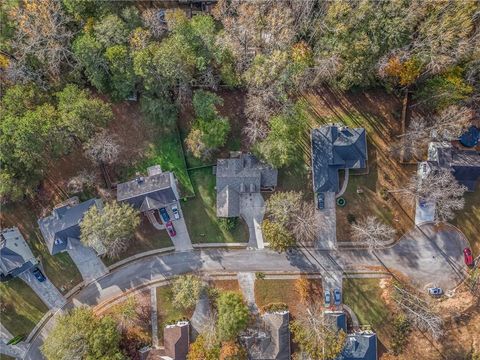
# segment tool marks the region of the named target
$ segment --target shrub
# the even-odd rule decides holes
[[[284,311],[288,310],[288,305],[284,303],[270,303],[262,307],[262,312],[271,312]]]
[[[227,231],[231,231],[235,229],[238,223],[238,217],[234,217],[232,218],[219,218],[219,225],[221,229]]]
[[[394,320],[394,332],[392,338],[392,348],[394,355],[398,355],[402,353],[405,347],[408,342],[408,337],[410,333],[411,329],[410,323],[408,319],[403,315],[398,315]]]

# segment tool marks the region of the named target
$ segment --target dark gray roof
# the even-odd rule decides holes
[[[37,262],[28,245],[18,229],[19,228],[12,228],[8,229],[3,229],[0,234],[0,272],[5,275],[9,274],[15,276],[30,268]]]
[[[278,170],[274,169],[270,166],[259,161],[256,157],[251,154],[241,154],[238,158],[221,159],[217,159],[216,174],[217,206],[217,216],[222,217],[234,217],[239,216],[239,194],[244,193],[257,193],[266,188],[274,188],[277,184]]]
[[[311,140],[312,154],[312,166],[314,189],[315,193],[324,192],[338,192],[339,188],[338,169],[361,169],[366,167],[367,157],[367,146],[365,129],[361,128],[354,128],[340,127],[336,125],[331,125],[312,130]]]
[[[102,206],[102,201],[99,199],[91,199],[74,206],[69,206],[67,205],[53,210],[51,215],[47,217],[39,219],[38,222],[40,229],[49,250],[52,255],[65,250],[69,239],[80,239],[80,223],[85,213],[90,207],[95,206],[100,209]]]
[[[175,181],[172,172],[165,172],[149,176],[137,178],[128,182],[122,183],[117,185],[117,201],[128,203],[141,211],[146,211],[163,207],[178,200],[178,194]]]
[[[331,326],[334,330],[343,330],[345,333],[347,330],[346,314],[342,311],[325,311],[324,314],[325,319],[327,324]]]
[[[337,358],[337,360],[377,360],[377,337],[375,333],[356,333],[352,334],[348,334],[346,340],[345,346],[340,357]]]
[[[263,319],[266,332],[259,332],[249,335],[243,336],[242,339],[248,351],[249,359],[254,360],[289,360],[291,355],[290,344],[289,315],[289,311],[279,312],[267,313],[263,315]]]

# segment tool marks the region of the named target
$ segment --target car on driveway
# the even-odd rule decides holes
[[[36,279],[40,282],[44,282],[46,279],[46,278],[40,270],[39,268],[35,268],[32,272]]]
[[[334,301],[335,305],[340,305],[341,303],[341,293],[339,289],[337,288],[335,289],[334,290]]]
[[[474,264],[473,256],[470,248],[466,248],[463,250],[464,256],[464,260],[466,265],[470,267],[472,267]]]
[[[432,297],[437,297],[442,295],[443,293],[443,289],[438,287],[432,287],[427,289],[429,295],[434,296]]]
[[[330,290],[325,290],[324,295],[325,306],[330,306],[331,302],[331,295]]]
[[[174,227],[172,221],[168,221],[166,224],[166,227],[168,232],[171,237],[174,237],[176,234],[175,228]]]
[[[323,193],[319,193],[317,196],[317,209],[322,210],[325,208],[325,194]]]
[[[172,205],[171,208],[174,218],[175,219],[177,220],[180,219],[180,215],[179,213],[178,206],[176,205]]]
[[[164,208],[160,208],[159,211],[162,218],[164,222],[166,222],[170,221],[170,217],[166,209]]]

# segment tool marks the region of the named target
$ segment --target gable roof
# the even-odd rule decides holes
[[[80,223],[86,211],[88,211],[93,205],[100,209],[104,206],[100,199],[91,199],[74,206],[67,205],[54,209],[51,215],[38,220],[39,227],[49,250],[52,255],[65,250],[67,246],[69,239],[80,239]]]
[[[16,276],[33,266],[37,262],[29,247],[18,228],[14,227],[14,228],[3,229],[0,234],[0,272],[5,275],[9,274],[13,276]]]
[[[331,326],[334,330],[343,330],[345,333],[347,330],[346,314],[342,311],[324,311],[324,315],[327,325]]]
[[[164,338],[165,356],[169,357],[175,360],[186,360],[189,346],[189,334],[190,326],[188,321],[180,321],[175,324],[171,325],[167,325],[164,329]]]
[[[234,217],[239,216],[239,208],[240,194],[245,193],[258,193],[264,188],[274,188],[277,184],[278,170],[274,169],[270,166],[261,162],[252,154],[244,153],[237,157],[226,159],[218,159],[216,169],[217,213],[217,217]]]
[[[138,177],[130,181],[123,183],[117,184],[117,201],[128,203],[135,208],[144,211],[161,208],[178,200],[179,196],[177,190],[173,173],[169,172],[164,172],[160,173],[151,173],[153,174],[145,177]]]
[[[312,130],[311,137],[312,167],[314,190],[316,193],[323,192],[339,192],[339,186],[338,169],[361,169],[366,167],[367,157],[367,146],[365,129],[361,128],[355,128],[341,127],[337,125],[331,125]]]
[[[340,357],[336,360],[377,360],[377,337],[375,333],[369,332],[358,332],[360,333],[348,334],[347,336],[345,346]]]

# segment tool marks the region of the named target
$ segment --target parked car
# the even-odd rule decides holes
[[[166,224],[166,227],[168,232],[171,237],[175,236],[176,234],[175,228],[174,227],[172,221],[168,221]]]
[[[325,290],[324,295],[325,306],[330,306],[331,302],[331,295],[330,290]]]
[[[335,289],[334,290],[334,301],[335,305],[340,305],[341,303],[341,293],[339,289],[337,288]]]
[[[466,265],[470,267],[472,267],[474,264],[473,256],[470,248],[466,248],[463,250],[464,256],[464,260]]]
[[[44,282],[46,279],[46,278],[40,270],[39,268],[35,268],[32,272],[36,279],[40,282]]]
[[[166,209],[164,208],[160,208],[159,211],[162,218],[165,222],[166,222],[170,221],[170,217]]]
[[[443,293],[443,289],[438,287],[432,287],[427,289],[429,295],[436,297],[437,296],[441,296]]]
[[[319,193],[317,196],[317,207],[319,210],[323,210],[325,207],[325,194],[323,193]]]
[[[173,215],[176,220],[180,219],[180,215],[179,213],[178,206],[176,205],[172,205],[171,208]]]

